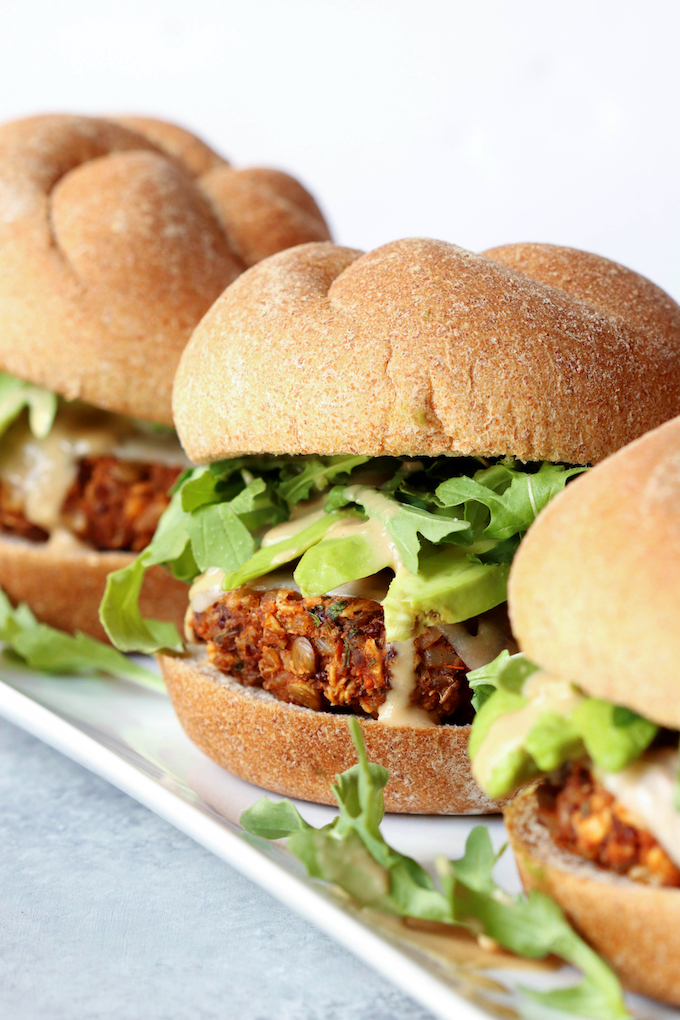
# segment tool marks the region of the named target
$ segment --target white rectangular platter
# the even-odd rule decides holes
[[[504,957],[484,960],[472,938],[443,931],[441,926],[408,926],[401,921],[358,910],[331,889],[310,881],[282,842],[270,843],[246,835],[238,823],[241,812],[261,796],[263,791],[230,775],[209,760],[185,736],[165,695],[121,680],[49,676],[23,668],[6,657],[0,657],[0,714],[107,780],[154,811],[322,929],[434,1013],[446,1020],[479,1020],[487,1016],[565,1019],[565,1014],[548,1011],[517,991],[518,983],[545,989],[572,983],[578,975],[567,967],[547,968]],[[506,842],[502,821],[495,819],[387,815],[382,826],[388,842],[428,867],[439,853],[454,858],[462,855],[469,830],[481,821],[488,822],[496,848]],[[680,1020],[680,1012],[632,995],[629,1002],[638,1020]],[[519,880],[509,851],[499,863],[498,878],[509,891],[519,891]],[[299,811],[314,825],[324,824],[334,816],[331,808],[298,802]]]

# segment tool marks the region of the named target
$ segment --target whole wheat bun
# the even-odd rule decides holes
[[[135,557],[134,553],[56,548],[18,538],[0,535],[0,587],[15,605],[25,602],[40,621],[67,632],[82,631],[109,644],[108,638],[99,620],[98,609],[103,596],[108,573],[128,566]],[[171,621],[182,632],[189,590],[187,585],[175,579],[161,567],[153,566],[146,573],[140,600],[142,616]]]
[[[557,847],[537,816],[538,803],[535,789],[528,789],[504,807],[505,821],[525,889],[539,889],[550,896],[562,907],[571,923],[593,948],[609,962],[626,988],[675,1005],[680,1004],[680,889],[651,887],[617,875]]]
[[[267,790],[308,801],[336,804],[331,788],[335,776],[357,763],[346,717],[282,702],[260,688],[246,687],[216,670],[202,653],[194,652],[179,656],[162,654],[157,657],[178,719],[189,737],[206,755],[233,774]],[[500,803],[487,798],[472,779],[467,751],[469,726],[438,726],[426,729],[387,726],[371,719],[359,719],[369,759],[386,767],[391,775],[384,792],[386,811],[419,814],[480,814],[500,811]]]
[[[648,280],[606,259],[575,250],[536,244],[513,245],[477,255],[441,241],[407,238],[366,253],[325,243],[310,244],[283,252],[250,269],[225,291],[198,325],[180,361],[172,402],[181,442],[191,459],[201,462],[248,453],[411,455],[469,454],[584,463],[594,463],[680,411],[680,306]]]
[[[171,425],[171,386],[179,356],[191,332],[215,299],[247,266],[287,246],[328,238],[328,230],[314,201],[295,180],[276,171],[260,169],[235,170],[197,138],[178,126],[147,118],[108,119],[47,114],[0,126],[0,369],[60,393],[120,413]]]
[[[632,443],[593,470],[573,481],[539,516],[526,535],[513,562],[509,582],[509,609],[514,635],[529,658],[548,671],[578,684],[589,694],[627,707],[659,724],[680,730],[680,482],[680,418],[676,418]]]

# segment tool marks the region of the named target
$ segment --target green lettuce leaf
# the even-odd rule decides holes
[[[151,543],[140,555],[127,566],[108,575],[103,599],[99,609],[100,621],[113,644],[123,651],[139,651],[151,654],[163,648],[178,651],[183,649],[182,639],[172,623],[142,617],[139,605],[139,598],[146,571],[152,565],[167,564],[178,578],[191,580],[183,571],[198,571],[191,552],[187,528],[188,513],[182,509],[182,489],[178,488],[173,494],[169,505],[161,518]]]
[[[636,760],[649,745],[659,731],[657,726],[630,710],[596,698],[584,698],[573,712],[571,723],[580,736],[591,759],[606,772],[618,772]]]
[[[347,476],[357,467],[367,462],[370,458],[366,456],[340,455],[327,458],[310,458],[303,464],[299,473],[293,474],[277,485],[277,491],[281,498],[291,505],[295,505],[301,501],[309,499],[313,491],[322,492],[343,475]]]
[[[400,502],[384,492],[379,492],[371,487],[356,485],[345,488],[337,487],[331,491],[327,504],[329,510],[352,503],[359,505],[370,519],[377,520],[394,543],[399,558],[406,569],[414,575],[418,570],[418,558],[421,546],[421,536],[432,543],[437,543],[454,532],[469,532],[470,526],[468,522],[449,516],[440,515]]]
[[[30,429],[37,438],[42,439],[49,434],[57,411],[58,399],[55,393],[19,379],[6,373],[0,373],[0,436],[4,433],[9,426],[25,408],[28,408]]]
[[[438,486],[435,494],[444,507],[464,506],[466,519],[474,522],[476,536],[503,542],[525,533],[538,514],[556,494],[562,490],[570,478],[587,469],[583,467],[568,468],[563,465],[544,462],[536,473],[529,473],[501,463],[477,472],[473,478],[460,477],[447,480]],[[475,504],[485,507],[488,512],[486,527],[480,528],[479,509]]]
[[[473,691],[472,705],[477,712],[500,685],[502,676],[505,681],[504,685],[506,689],[518,693],[527,677],[537,669],[521,652],[511,656],[509,651],[503,650],[493,661],[474,670],[469,671],[466,678]]]
[[[554,953],[583,971],[583,981],[571,988],[541,994],[525,987],[522,991],[545,1005],[597,1020],[617,1020],[628,1017],[620,985],[611,970],[573,931],[557,903],[536,890],[527,896],[509,896],[492,879],[496,860],[486,828],[477,826],[468,837],[464,857],[456,861],[438,860],[441,889],[417,862],[388,846],[379,828],[384,814],[383,790],[389,778],[385,768],[368,761],[358,720],[352,717],[349,723],[359,763],[338,777],[333,788],[339,810],[337,818],[319,830],[309,826],[289,801],[272,802],[265,796],[241,815],[241,824],[248,833],[266,839],[288,838],[288,846],[312,877],[339,886],[360,905],[395,915],[462,925],[479,934],[484,933],[512,952],[537,960]]]
[[[467,924],[474,929],[480,925],[484,933],[512,952],[533,959],[541,959],[553,953],[581,970],[585,977],[575,986],[545,993],[522,987],[522,991],[544,1005],[600,1020],[629,1016],[619,982],[609,967],[572,929],[559,906],[548,896],[537,890],[531,891],[528,896],[509,896],[494,882],[492,872],[496,860],[487,829],[479,825],[468,836],[464,858],[458,861],[438,860],[438,871],[451,905],[452,915],[458,923]]]
[[[127,679],[156,690],[164,691],[165,687],[160,677],[129,659],[119,651],[81,632],[70,635],[37,621],[27,604],[20,604],[15,610],[5,594],[0,588],[0,640],[30,666],[47,672],[60,673],[96,670]]]

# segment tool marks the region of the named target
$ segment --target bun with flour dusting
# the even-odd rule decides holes
[[[0,126],[0,370],[0,566],[0,584],[14,602],[27,601],[42,621],[70,630],[77,627],[102,638],[97,611],[107,573],[127,562],[148,542],[167,500],[167,487],[188,463],[177,442],[172,440],[171,388],[179,356],[194,327],[223,290],[249,266],[289,245],[329,238],[328,230],[314,200],[293,177],[267,168],[236,169],[188,131],[173,124],[142,117],[99,118],[47,114]],[[149,611],[180,622],[186,586],[160,574],[145,593]]]
[[[527,659],[523,683],[507,687],[513,676],[503,671],[496,678],[496,689],[480,711],[470,741],[474,774],[488,793],[505,797],[534,778],[541,781],[512,800],[503,811],[525,888],[545,891],[559,903],[581,934],[608,960],[629,989],[680,1005],[680,760],[680,687],[678,682],[680,595],[680,418],[675,418],[623,448],[560,493],[530,528],[514,560],[509,583],[509,611],[514,633]]]
[[[392,778],[385,792],[388,810],[437,813],[480,812],[497,807],[471,781],[466,749],[479,670],[504,650],[515,651],[504,608],[509,562],[534,516],[576,473],[680,410],[680,309],[666,294],[638,275],[597,255],[544,245],[513,245],[478,255],[439,241],[411,238],[365,253],[324,243],[301,246],[263,261],[236,280],[203,318],[181,357],[172,401],[180,440],[191,459],[213,463],[212,471],[187,480],[181,496],[195,568],[187,624],[188,654],[160,656],[168,688],[185,730],[207,754],[238,775],[282,793],[330,803],[332,777],[352,763],[344,713],[360,715],[370,757],[388,767]],[[101,613],[121,647],[154,647],[130,617],[123,628],[123,578]]]

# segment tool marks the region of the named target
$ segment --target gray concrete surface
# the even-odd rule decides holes
[[[158,817],[108,784],[18,729],[0,719],[0,1015],[3,1020],[185,1020],[428,1020],[428,1014],[324,935]]]

